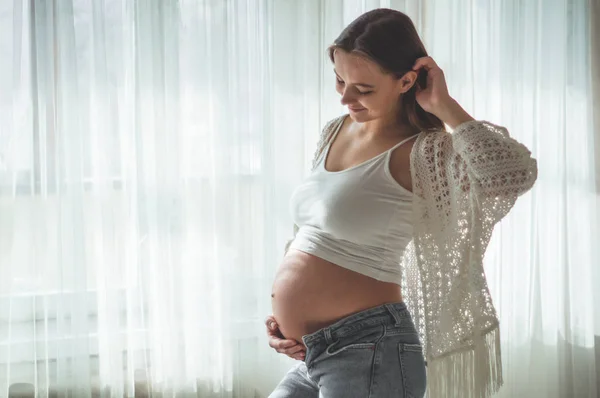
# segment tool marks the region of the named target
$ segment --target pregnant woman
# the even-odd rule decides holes
[[[290,200],[296,230],[276,275],[272,292],[273,315],[266,319],[270,347],[299,360],[271,394],[271,398],[423,397],[428,387],[431,397],[490,397],[502,384],[498,320],[485,279],[482,261],[494,225],[510,211],[518,196],[531,189],[537,175],[537,166],[528,149],[510,137],[506,129],[491,123],[474,120],[448,93],[443,72],[427,54],[411,20],[404,14],[393,10],[379,9],[361,15],[342,32],[328,51],[334,67],[337,92],[350,113],[328,122],[323,131],[310,174],[295,190]]]

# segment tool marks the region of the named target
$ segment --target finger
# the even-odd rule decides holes
[[[429,57],[422,57],[417,59],[413,67],[413,70],[417,70],[423,67],[430,68],[431,68],[433,60]]]
[[[269,337],[278,339],[282,340],[286,340],[286,339],[278,328],[274,329],[267,329],[267,334]]]
[[[279,351],[281,351],[292,347],[299,343],[293,340],[287,340],[276,337],[271,337],[269,340],[269,345],[273,348]]]
[[[297,345],[287,347],[283,350],[285,354],[290,355],[292,355],[305,350],[304,346],[300,344],[295,344]]]
[[[271,325],[266,327],[267,333],[271,335],[275,335],[281,337],[279,338],[283,337],[279,328],[279,327],[280,326],[275,323],[271,324]]]
[[[279,347],[279,343],[274,339],[270,339],[268,343],[270,347],[274,349],[279,352],[280,351]]]
[[[268,332],[274,332],[278,330],[279,330],[278,325],[276,323],[272,322],[266,326]]]
[[[267,317],[265,320],[265,325],[266,325],[268,329],[273,329],[277,327],[278,326],[277,323],[273,317]]]
[[[280,337],[277,330],[269,329],[267,329],[267,334],[268,336],[281,339],[281,335]]]
[[[305,353],[301,353],[297,354],[291,357],[294,359],[299,360],[304,360],[306,356],[305,357]]]
[[[305,350],[303,346],[299,344],[297,346],[290,348],[284,350],[284,353],[289,356],[293,356],[300,353],[305,352]]]
[[[283,344],[281,339],[276,337],[272,337],[270,338],[269,339],[269,346],[279,352],[280,352],[289,347],[293,346],[293,344],[288,345],[284,343]]]
[[[298,346],[303,347],[299,343],[294,340],[280,340],[279,344],[279,348],[282,350],[288,350],[296,348],[296,346]]]
[[[293,345],[287,345],[285,344],[285,340],[282,340],[281,337],[270,335],[269,338],[269,345],[274,348],[276,349],[288,347],[290,347]]]
[[[271,344],[275,346],[272,348],[277,348],[285,342],[286,340],[286,339],[282,339],[282,337],[272,333],[273,332],[268,332],[268,336],[269,344]],[[291,340],[287,340],[288,341],[290,341]],[[290,346],[292,345],[291,343]]]
[[[438,68],[438,66],[434,60],[430,57],[423,57],[418,59],[413,67],[413,70],[418,70],[422,68],[423,68],[427,71],[429,71],[433,69]]]

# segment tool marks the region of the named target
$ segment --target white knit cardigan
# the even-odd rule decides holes
[[[402,277],[403,296],[419,332],[427,362],[428,393],[430,398],[476,398],[489,397],[499,389],[503,383],[502,374],[499,322],[486,281],[483,266],[483,257],[495,224],[509,212],[517,198],[532,187],[537,177],[537,162],[526,147],[510,137],[507,129],[484,121],[470,121],[459,125],[452,134],[445,131],[422,132],[416,139],[410,157],[413,197],[413,240],[399,261]],[[327,123],[322,133],[313,161],[313,169],[318,158],[345,116],[341,116]],[[299,228],[294,224],[294,237]],[[293,238],[286,244],[286,253]]]

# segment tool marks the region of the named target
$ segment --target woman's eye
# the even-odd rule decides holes
[[[373,91],[369,91],[363,92],[359,90],[355,90],[357,91],[359,95],[367,95],[373,93]],[[342,85],[344,85],[344,81],[343,81],[336,77],[336,80],[337,84]]]

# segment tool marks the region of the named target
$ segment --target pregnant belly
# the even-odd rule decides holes
[[[347,269],[312,255],[291,248],[277,272],[272,291],[272,304],[273,314],[280,327],[281,333],[287,338],[302,342],[301,337],[314,332],[354,313],[384,304],[402,301],[400,286],[394,283],[382,282]]]

